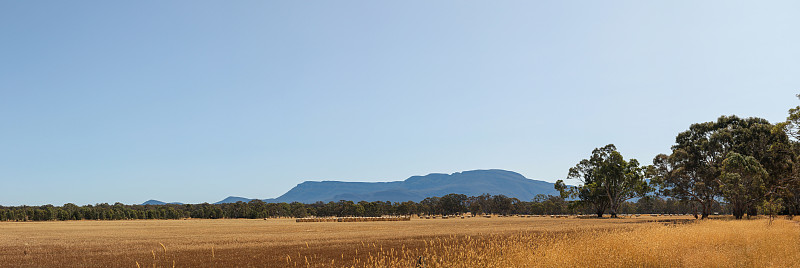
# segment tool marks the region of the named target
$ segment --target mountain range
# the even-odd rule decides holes
[[[558,194],[553,183],[529,179],[516,172],[496,169],[489,170],[474,170],[447,174],[435,173],[423,176],[413,176],[403,181],[383,182],[353,182],[331,181],[307,181],[299,184],[281,196],[271,199],[262,199],[266,202],[290,202],[313,203],[319,201],[325,202],[342,200],[359,201],[387,201],[398,202],[411,201],[418,202],[427,197],[440,196],[452,193],[463,194],[470,196],[477,196],[483,194],[497,195],[501,194],[521,200],[528,201],[538,194]],[[240,201],[248,202],[254,199],[231,196],[214,204],[233,203]],[[150,204],[157,202],[164,203],[156,200],[149,200]]]

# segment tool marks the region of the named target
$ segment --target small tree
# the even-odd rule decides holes
[[[784,208],[781,204],[783,201],[779,198],[775,198],[773,197],[768,199],[764,200],[760,206],[760,208],[764,214],[769,215],[769,224],[771,225],[773,220],[775,219],[778,213],[784,209]]]

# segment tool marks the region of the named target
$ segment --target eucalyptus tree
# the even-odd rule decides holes
[[[753,157],[769,174],[763,179],[767,192],[763,195],[753,197],[760,199],[749,204],[748,215],[756,215],[756,205],[768,195],[777,190],[792,167],[791,153],[786,133],[774,130],[774,126],[764,119],[758,118],[740,118],[736,116],[722,116],[715,121],[692,124],[688,130],[678,134],[670,155],[662,154],[655,157],[649,173],[655,183],[661,186],[663,194],[699,204],[702,209],[702,217],[707,218],[715,201],[715,197],[721,196],[721,186],[722,164],[730,152]]]
[[[754,157],[744,155],[734,152],[730,152],[727,157],[722,163],[722,168],[721,175],[718,180],[720,186],[721,194],[730,205],[735,219],[742,219],[747,209],[758,205],[765,195],[766,191],[764,180],[768,178],[768,173]]]
[[[442,196],[439,201],[443,211],[443,214],[453,215],[454,214],[463,213],[467,211],[467,207],[466,206],[468,202],[468,197],[463,194],[456,194],[453,193]]]
[[[770,190],[770,194],[774,194],[773,199],[780,198],[784,203],[788,213],[793,215],[800,214],[800,165],[796,164],[800,162],[800,106],[796,106],[788,111],[789,114],[784,122],[777,123],[772,132],[785,134],[790,139],[784,146],[776,146],[773,151],[788,152],[789,160],[780,162],[784,166],[783,172],[779,174],[777,181],[777,185]],[[796,97],[800,98],[799,93]]]
[[[800,106],[795,106],[797,107],[789,109],[789,115],[786,121],[776,124],[776,127],[784,131],[790,136],[796,140],[800,140]],[[796,97],[800,98],[800,94],[797,94]]]
[[[560,179],[555,186],[564,196],[570,196],[594,207],[597,213],[598,217],[602,217],[604,211],[607,207],[612,217],[616,217],[621,204],[630,199],[643,196],[651,190],[645,181],[644,170],[635,158],[627,162],[612,143],[601,148],[594,149],[590,158],[582,160],[574,167],[570,169],[567,179],[577,180],[579,185],[571,187],[566,186]]]

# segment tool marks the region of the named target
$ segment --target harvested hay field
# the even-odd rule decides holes
[[[388,221],[410,221],[411,217],[325,217],[321,218],[299,218],[295,221],[299,223],[304,222],[365,222]]]
[[[372,267],[377,266],[406,267],[419,261],[419,256],[423,256],[428,267],[443,267],[481,265],[503,267],[601,265],[600,251],[620,252],[623,248],[633,255],[621,256],[618,262],[608,262],[609,266],[639,263],[646,266],[690,266],[687,261],[698,259],[711,260],[701,252],[708,249],[697,243],[706,234],[713,243],[729,243],[742,239],[771,238],[786,235],[781,242],[799,246],[797,227],[793,222],[782,220],[767,228],[764,220],[739,222],[715,220],[700,224],[674,224],[692,220],[688,217],[631,218],[623,219],[532,218],[518,217],[486,218],[476,217],[463,219],[353,222],[298,222],[294,219],[248,220],[244,219],[218,220],[146,220],[124,221],[14,222],[0,222],[0,262],[5,267],[138,267],[191,267]],[[731,247],[727,254],[747,253],[752,260],[744,264],[770,264],[757,256],[793,248],[773,246],[755,242],[742,251],[732,247],[747,244],[742,242]],[[577,249],[581,246],[605,245],[591,254],[598,255],[582,261]],[[662,262],[677,248],[694,257]],[[796,264],[793,253],[787,253],[790,258],[774,263],[777,267],[787,263]],[[696,232],[674,231],[685,226],[703,227]],[[640,250],[633,250],[653,240],[660,241]],[[654,262],[638,259],[637,254],[648,255]],[[712,259],[723,264],[731,256]],[[567,248],[571,255],[558,256]],[[618,236],[625,239],[609,239]],[[712,230],[723,230],[717,234]]]

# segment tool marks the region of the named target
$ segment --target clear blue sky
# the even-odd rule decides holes
[[[0,5],[0,205],[83,204],[106,202],[140,203],[148,199],[194,203],[218,201],[229,195],[257,198],[275,198],[304,180],[387,181],[404,179],[412,175],[494,168],[516,171],[532,179],[551,181],[565,178],[568,169],[596,148],[613,142],[623,154],[649,164],[655,154],[668,152],[676,134],[697,122],[710,121],[721,115],[758,116],[774,122],[785,119],[788,109],[800,103],[794,96],[800,89],[800,4],[794,1],[364,1],[3,1]]]

